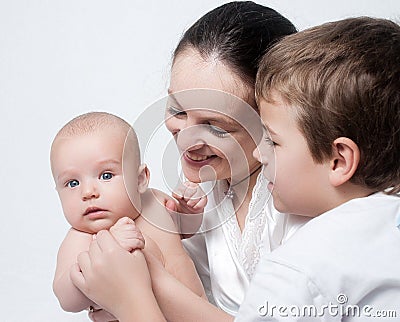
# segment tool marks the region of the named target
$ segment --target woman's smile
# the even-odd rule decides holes
[[[183,160],[191,165],[198,166],[203,166],[207,164],[212,160],[218,156],[214,155],[206,155],[197,153],[193,151],[186,151],[183,155]]]

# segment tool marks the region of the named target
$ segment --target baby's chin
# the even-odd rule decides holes
[[[102,219],[98,219],[92,220],[83,227],[79,227],[82,229],[76,229],[78,230],[86,232],[86,233],[95,234],[102,230],[108,230],[115,224],[116,220],[111,218],[100,218]]]

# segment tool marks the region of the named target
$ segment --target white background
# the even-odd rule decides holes
[[[51,176],[49,164],[49,150],[52,139],[62,125],[76,115],[92,110],[106,110],[121,116],[132,123],[146,107],[166,94],[171,54],[184,30],[202,15],[225,1],[164,1],[46,0],[0,0],[0,152],[0,176],[4,181],[0,188],[1,212],[2,224],[0,228],[0,321],[87,321],[86,313],[70,314],[61,310],[51,288],[57,250],[68,226],[63,216]],[[332,1],[310,0],[292,1],[288,0],[258,1],[272,7],[288,17],[300,30],[317,24],[350,16],[367,15],[400,20],[400,0],[338,0]],[[159,156],[150,149],[145,158],[153,174],[151,185],[162,188]],[[163,133],[164,140],[170,135]]]

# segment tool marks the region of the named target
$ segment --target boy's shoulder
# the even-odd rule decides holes
[[[384,239],[388,238],[391,233],[395,234],[400,233],[396,228],[396,218],[400,212],[400,197],[396,195],[387,195],[383,193],[376,193],[370,196],[353,199],[311,220],[299,229],[287,243],[289,247],[299,248],[299,242],[302,246],[306,244],[314,249],[321,249],[328,246],[331,249],[343,247],[350,242],[360,242],[364,241],[366,246],[375,241],[380,237]],[[374,239],[371,239],[371,231],[374,231]]]
[[[396,225],[396,218],[400,213],[400,198],[396,196],[389,196],[382,193],[378,193],[371,196],[354,199],[320,216],[313,219],[300,228],[287,242],[268,255],[269,260],[286,266],[301,271],[315,281],[320,281],[319,285],[344,285],[354,285],[355,281],[360,278],[360,267],[362,267],[363,275],[378,283],[386,277],[398,279],[398,272],[400,268],[400,232]]]

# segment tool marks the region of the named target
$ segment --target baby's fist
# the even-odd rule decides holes
[[[175,188],[175,190],[172,195],[176,199],[177,199],[179,204],[178,211],[187,214],[202,214],[207,203],[207,196],[198,184],[188,181]]]
[[[122,247],[128,251],[131,252],[137,249],[143,249],[145,244],[144,238],[141,232],[132,219],[128,217],[122,217],[110,228],[110,232],[112,235],[120,245]]]

